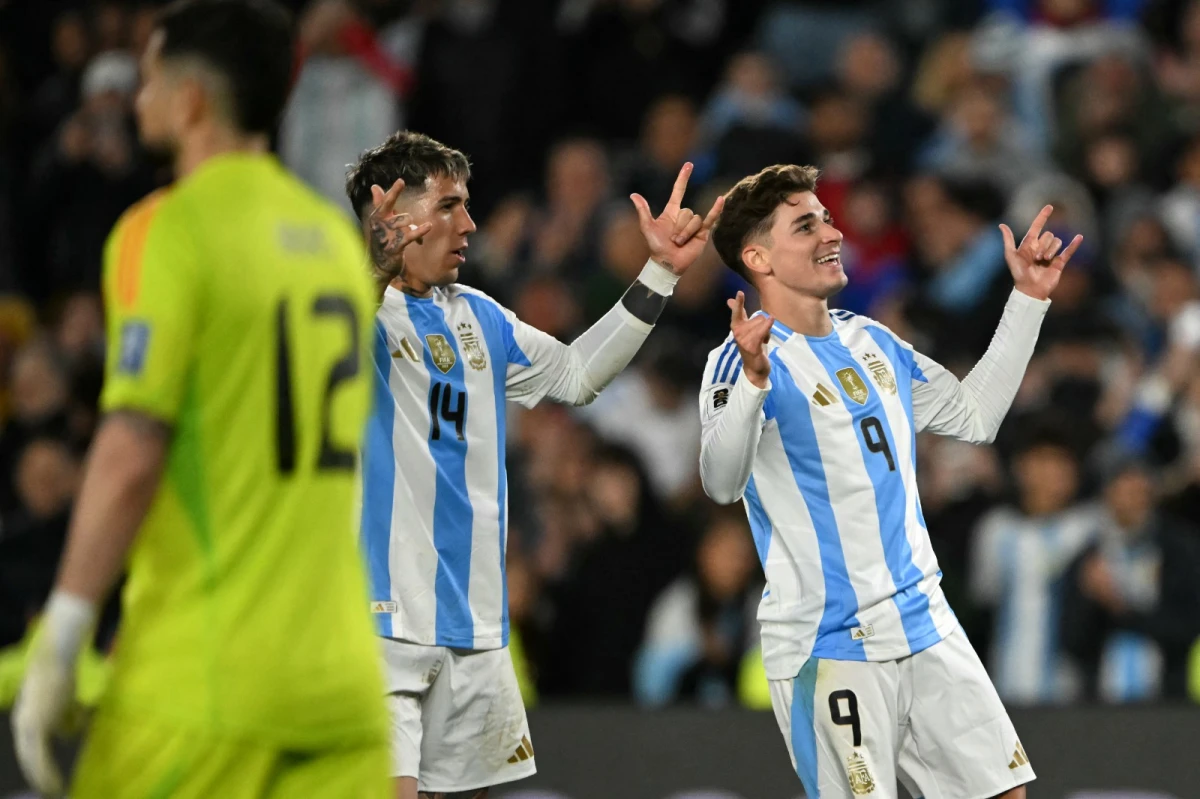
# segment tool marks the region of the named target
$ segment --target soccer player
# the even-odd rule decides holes
[[[507,531],[505,448],[506,399],[531,407],[545,398],[576,405],[588,404],[628,364],[651,330],[679,278],[704,249],[722,201],[703,218],[680,206],[692,165],[684,165],[662,214],[656,220],[641,195],[632,196],[652,258],[619,303],[569,346],[525,324],[483,293],[456,283],[474,225],[467,208],[469,168],[465,155],[423,135],[402,131],[364,155],[348,176],[347,192],[362,221],[380,282],[386,285],[374,335],[375,405],[364,446],[362,540],[369,564],[372,605],[384,648],[386,692],[391,713],[397,797],[483,798],[491,786],[534,774],[534,752],[507,644],[509,627],[505,566]]]
[[[372,290],[360,237],[337,209],[308,190],[268,153],[268,138],[286,102],[293,45],[287,15],[267,0],[190,0],[164,9],[145,55],[137,110],[143,139],[174,154],[177,183],[131,208],[119,221],[106,248],[104,276],[109,345],[102,405],[106,415],[94,442],[57,584],[45,612],[42,644],[34,654],[13,718],[19,761],[30,782],[43,793],[58,794],[63,786],[47,742],[66,714],[77,656],[89,636],[99,606],[128,558],[128,579],[111,683],[91,726],[71,792],[79,799],[257,797],[388,797],[387,724],[377,646],[365,608],[366,576],[354,540],[355,458],[369,410]]]
[[[871,319],[828,308],[828,300],[848,282],[840,260],[842,236],[815,194],[817,171],[809,166],[773,166],[741,181],[729,192],[712,240],[723,261],[757,288],[765,313],[747,317],[742,293],[732,300],[731,336],[710,355],[701,392],[703,486],[721,504],[743,499],[768,583],[759,609],[764,663],[777,719],[807,796],[895,798],[898,777],[913,795],[932,799],[1020,799],[1034,773],[994,687],[939,588],[940,575],[916,494],[915,435],[923,429],[974,442],[991,442],[1012,401],[1035,344],[1048,299],[1082,237],[1067,245],[1042,229],[1053,209],[1045,206],[1018,247],[1008,227],[1001,224],[1006,260],[1016,284],[987,352],[963,382]]]

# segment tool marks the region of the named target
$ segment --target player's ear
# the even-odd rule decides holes
[[[770,254],[765,247],[757,243],[749,243],[744,248],[741,254],[742,260],[747,269],[755,273],[764,275],[770,273]]]
[[[175,129],[179,134],[193,126],[207,114],[213,113],[214,99],[209,94],[201,81],[192,74],[178,77],[174,90],[171,109]]]

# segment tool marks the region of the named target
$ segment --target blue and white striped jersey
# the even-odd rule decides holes
[[[791,679],[810,656],[843,660],[892,660],[916,653],[940,641],[958,625],[940,587],[941,572],[928,535],[916,486],[916,432],[927,429],[975,441],[991,440],[1015,394],[1047,305],[1015,292],[976,383],[967,385],[872,320],[842,311],[832,311],[833,333],[822,337],[800,336],[776,321],[767,348],[771,366],[768,389],[758,390],[744,375],[733,336],[710,354],[700,399],[705,440],[701,469],[706,489],[718,502],[743,498],[768,585],[759,608],[764,663],[770,679]]]
[[[1060,647],[1060,616],[1066,572],[1080,552],[1094,540],[1102,524],[1102,512],[1093,505],[1081,505],[1047,517],[1028,517],[1013,507],[997,507],[982,518],[975,532],[971,562],[970,589],[978,603],[996,608],[996,623],[989,670],[998,692],[1006,702],[1025,704],[1067,702],[1077,698],[1081,684]]]
[[[434,290],[429,298],[417,298],[388,287],[377,315],[374,346],[375,396],[362,456],[363,499],[361,537],[369,568],[371,606],[381,635],[425,645],[482,650],[507,646],[509,626],[505,560],[507,544],[506,399],[531,407],[545,398],[576,405],[587,404],[627,365],[653,327],[618,304],[569,346],[517,319],[515,315],[479,291],[457,284]],[[639,278],[641,285],[657,285],[668,294],[674,279],[658,264],[649,264]]]
[[[456,284],[419,299],[388,287],[377,317],[374,351],[375,397],[363,452],[363,501],[361,536],[369,567],[372,607],[380,634],[422,644],[485,650],[507,645],[508,607],[504,568],[507,533],[505,446],[506,398],[532,406],[551,390],[556,362],[565,346],[546,334],[521,323],[514,315],[481,292]]]

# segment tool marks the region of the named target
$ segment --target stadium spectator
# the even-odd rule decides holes
[[[698,129],[699,123],[697,109],[689,97],[679,94],[667,94],[655,100],[648,110],[644,119],[638,148],[623,170],[628,172],[621,194],[636,192],[646,197],[669,197],[678,171],[678,165],[697,158]],[[693,172],[694,179],[702,184],[711,168],[711,164],[700,159],[701,173]],[[692,198],[685,194],[685,202],[693,202]]]
[[[312,5],[300,22],[300,46],[305,59],[288,103],[280,133],[280,152],[285,163],[299,176],[351,213],[345,190],[345,165],[354,162],[358,155],[403,126],[402,95],[410,88],[411,76],[407,66],[387,53],[350,3],[343,0],[323,0]],[[329,109],[336,104],[338,111],[330,114]]]
[[[804,108],[783,90],[777,70],[767,57],[758,52],[747,52],[736,55],[731,59],[722,83],[715,88],[704,109],[701,122],[702,140],[708,148],[714,146],[734,128],[773,129],[793,133],[802,132],[807,116]]]
[[[570,278],[579,279],[595,272],[597,263],[596,252],[600,234],[601,216],[599,212],[609,193],[610,181],[608,157],[602,143],[594,139],[574,138],[559,142],[550,153],[545,176],[545,205],[536,215],[531,237],[533,263],[539,268],[551,270]]]
[[[674,525],[655,497],[646,474],[635,455],[625,448],[610,445],[601,447],[590,460],[583,494],[574,500],[582,505],[573,515],[565,507],[558,512],[571,515],[577,543],[564,572],[546,589],[555,611],[546,641],[539,688],[545,696],[584,695],[628,698],[631,694],[631,662],[641,639],[646,614],[655,596],[682,568],[691,539]]]
[[[738,508],[716,512],[701,538],[694,569],[672,582],[654,601],[648,615],[645,635],[634,662],[634,688],[636,700],[645,705],[656,706],[678,701],[692,701],[709,707],[731,704],[736,694],[736,683],[743,656],[757,640],[756,612],[762,591],[748,524]]]
[[[1060,650],[1060,615],[1063,598],[1063,577],[1079,552],[1088,545],[1097,530],[1096,510],[1076,503],[1081,487],[1080,465],[1070,443],[1046,428],[1029,436],[1014,453],[1012,468],[1016,491],[1015,504],[997,507],[984,516],[975,531],[970,582],[975,602],[994,609],[995,624],[990,636],[989,671],[1000,695],[1006,702],[1025,704],[1071,701],[1079,692],[1078,679]]]
[[[1185,696],[1187,659],[1192,644],[1200,634],[1200,552],[1197,530],[1164,515],[1156,507],[1153,469],[1141,460],[1128,460],[1110,466],[1104,489],[1106,512],[1096,541],[1074,562],[1066,576],[1062,615],[1062,643],[1083,670],[1085,696],[1112,702],[1125,702]]]
[[[980,82],[965,86],[956,94],[944,116],[939,129],[926,146],[920,160],[921,167],[953,179],[983,181],[1003,187],[1006,194],[1027,181],[1040,167],[1040,154],[1036,145],[1027,132],[1009,112],[1003,98],[985,84]]]
[[[68,517],[78,488],[81,464],[69,445],[60,439],[39,436],[26,444],[17,461],[15,478],[19,507],[5,517],[4,534],[0,541],[0,636],[0,648],[15,642],[23,636],[25,623],[37,615],[51,590],[66,537]]]

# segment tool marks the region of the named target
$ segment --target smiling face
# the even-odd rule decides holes
[[[843,234],[833,225],[831,215],[812,191],[794,193],[777,207],[768,233],[748,240],[742,251],[742,259],[748,269],[756,275],[756,283],[762,280],[772,280],[797,293],[825,300],[840,291],[848,282],[840,257]]]

